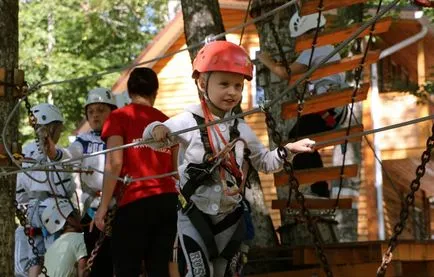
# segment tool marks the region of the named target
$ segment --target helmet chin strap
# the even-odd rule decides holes
[[[196,84],[200,92],[200,93],[199,97],[201,98],[201,102],[204,101],[207,103],[208,103],[215,109],[219,111],[224,112],[224,111],[215,105],[211,100],[208,94],[208,90],[209,80],[212,73],[213,72],[209,72],[207,76],[204,90],[202,91],[196,80]],[[207,108],[206,106],[203,108]]]

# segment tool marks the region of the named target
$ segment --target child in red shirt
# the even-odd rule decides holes
[[[112,223],[112,247],[115,272],[117,277],[129,276],[139,276],[142,259],[145,263],[146,276],[169,277],[168,266],[176,233],[177,207],[177,192],[174,178],[170,176],[156,179],[133,181],[127,185],[107,176],[127,177],[132,179],[163,174],[174,171],[173,163],[177,156],[175,147],[165,152],[157,152],[145,146],[138,146],[107,153],[104,183],[101,203],[95,217],[96,226],[102,230],[104,226],[104,218],[108,210],[110,201],[114,194],[117,199],[117,207],[116,214]],[[101,137],[107,144],[107,149],[130,143],[141,139],[143,129],[150,123],[154,121],[164,121],[169,118],[153,107],[158,88],[158,81],[156,73],[148,68],[136,68],[131,72],[128,82],[128,90],[132,103],[111,113],[104,125]]]

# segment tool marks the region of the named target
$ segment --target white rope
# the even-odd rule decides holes
[[[415,119],[387,126],[375,129],[373,129],[340,137],[333,139],[328,140],[314,144],[313,147],[318,147],[320,146],[338,142],[344,140],[344,139],[348,140],[356,137],[363,136],[376,133],[398,128],[430,120],[434,120],[434,114],[431,115]],[[35,171],[42,169],[47,166],[57,165],[61,164],[62,165],[73,161],[62,161],[64,162],[48,163],[41,163],[37,164],[39,167],[34,166],[34,167],[25,168],[20,170],[10,171],[6,173],[0,173],[0,177],[14,174],[22,172]],[[106,150],[82,156],[81,159],[87,158],[92,155],[93,156],[97,155],[104,154],[110,150],[114,151],[130,147],[128,143],[127,145],[120,146],[116,148]],[[142,177],[151,179],[155,177],[153,176]],[[91,168],[94,170],[96,168]],[[172,172],[167,174],[172,174]]]

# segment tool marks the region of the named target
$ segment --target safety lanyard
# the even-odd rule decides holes
[[[222,164],[227,167],[231,174],[233,174],[235,178],[242,178],[242,174],[237,165],[233,151],[228,152],[229,158],[229,162],[226,158]],[[213,153],[215,156],[217,153],[213,141],[212,128],[213,128],[224,145],[225,147],[228,143],[221,132],[219,125],[215,124],[211,126],[207,126],[208,136],[209,143]],[[205,123],[207,124],[212,121],[213,118],[211,113],[209,110],[204,98],[201,99],[201,104],[204,115]],[[221,165],[220,170],[220,176],[224,181],[225,170]]]

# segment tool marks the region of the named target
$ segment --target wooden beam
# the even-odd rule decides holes
[[[420,86],[425,84],[426,80],[426,65],[425,54],[424,41],[423,39],[419,41],[417,45],[418,46],[417,63],[418,85]]]
[[[360,264],[374,262],[381,262],[383,254],[386,250],[388,246],[388,243],[383,241],[368,241],[366,242],[357,242],[334,244],[324,246],[324,253],[329,259],[329,264]],[[406,240],[401,241],[393,253],[393,261],[434,261],[434,245],[433,241],[423,241]],[[292,248],[293,256],[293,265],[318,265],[319,263],[314,248],[309,246],[304,246],[300,247]]]
[[[306,99],[303,107],[302,115],[307,114],[323,111],[331,108],[336,107],[343,106],[349,104],[352,100],[352,95],[355,88],[347,88],[342,90],[329,92],[316,96]],[[291,101],[282,103],[281,112],[281,119],[288,119],[297,116],[297,109],[298,103],[295,101]],[[363,84],[356,93],[355,98],[355,102],[366,100],[369,89],[369,84]]]
[[[322,142],[339,138],[345,136],[347,131],[347,127],[342,127],[344,128],[341,128],[308,136],[300,138],[300,139],[305,138],[309,138],[313,140],[317,143],[321,143]],[[355,126],[351,126],[349,134],[353,134],[363,132],[363,125],[353,125]],[[330,143],[324,144],[319,147],[314,149],[318,149],[330,146],[341,144],[342,144],[346,141],[343,138],[342,140],[336,141]],[[355,137],[348,140],[348,142],[359,142],[363,139],[360,135],[359,137]]]
[[[332,44],[336,44],[342,42],[354,33],[361,25],[361,23],[357,23],[349,26],[335,29],[331,29],[326,31],[319,34],[317,41],[316,47]],[[306,49],[310,49],[312,45],[314,35],[306,35],[299,37],[296,41],[295,51],[300,52]],[[391,26],[392,20],[391,16],[380,20],[376,22],[374,34],[378,34],[387,32]],[[369,27],[358,36],[359,37],[369,35],[370,29]]]
[[[379,263],[364,263],[366,264],[348,265],[337,265],[331,266],[331,271],[333,272],[333,276],[338,277],[358,277],[375,276]],[[314,276],[317,277],[326,277],[326,275],[321,267],[315,267],[315,268],[295,270],[283,272],[277,272],[260,274],[248,275],[251,277],[308,277]],[[387,270],[385,276],[388,277],[398,277],[405,276],[401,274],[401,263],[399,262],[392,261]],[[423,276],[421,275],[413,275],[416,276]]]
[[[14,69],[14,84],[20,87],[23,86],[25,80],[24,79],[24,70]],[[14,88],[13,92],[13,96],[15,97],[19,97],[21,98],[23,96],[22,93],[24,91]]]
[[[332,9],[341,8],[348,6],[366,2],[368,0],[338,0],[340,1],[334,0],[323,0],[323,11]],[[312,14],[318,12],[318,7],[320,0],[302,0],[300,12],[300,15],[304,16],[305,15]]]
[[[359,66],[363,56],[363,54],[359,54],[361,55],[356,55],[352,57],[345,58],[337,62],[331,63],[327,63],[320,67],[311,75],[310,80],[316,80],[328,76],[340,73],[354,69]],[[364,63],[364,66],[374,63],[379,60],[380,50],[376,50],[374,51],[369,51],[367,55],[366,59]],[[303,73],[292,75],[289,84],[293,84],[305,74]]]
[[[340,175],[341,166],[335,166],[333,167],[315,168],[311,169],[295,170],[294,174],[300,184],[310,184],[318,181],[327,180],[334,180],[339,179]],[[288,176],[284,171],[274,174],[275,185],[276,187],[281,186],[288,184]],[[358,165],[355,164],[351,165],[346,165],[344,169],[344,178],[352,177],[356,177],[358,173]]]
[[[329,199],[305,198],[305,207],[308,209],[333,209],[336,205],[336,199]],[[338,204],[337,209],[352,209],[352,198],[340,198]],[[287,200],[283,199],[278,200],[272,200],[272,209],[287,209]],[[289,206],[289,208],[294,209],[300,209],[301,207],[299,203],[296,200],[292,200]]]

